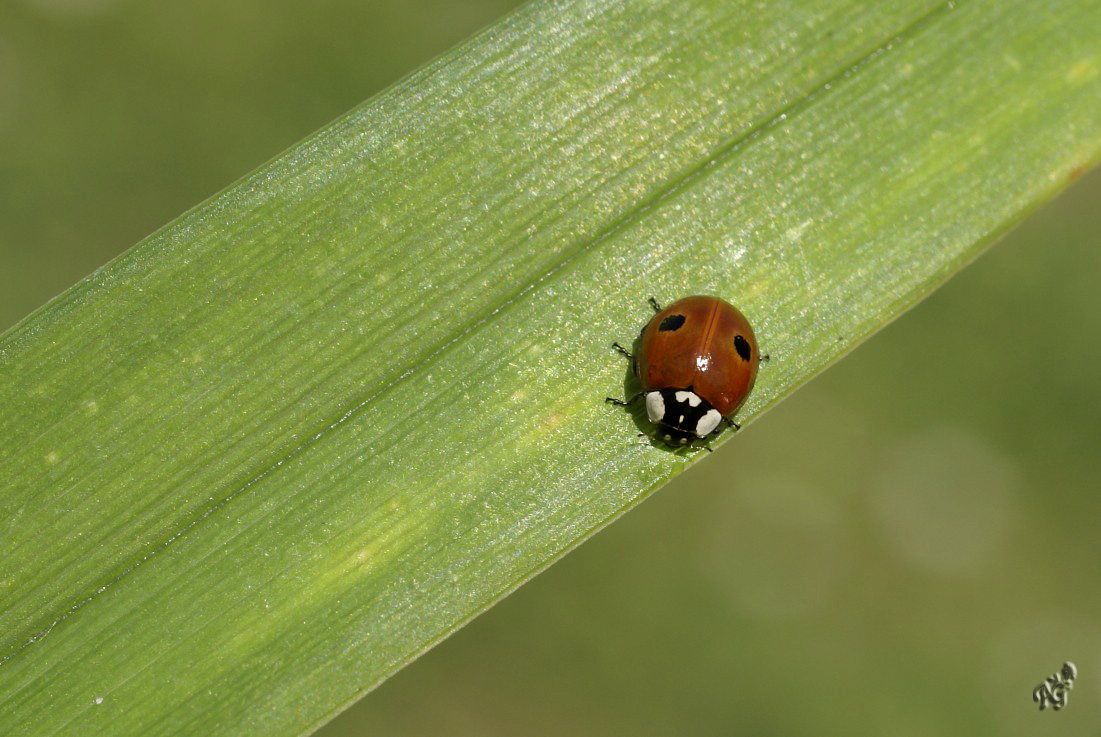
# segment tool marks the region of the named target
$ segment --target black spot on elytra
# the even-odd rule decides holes
[[[675,331],[683,325],[686,319],[684,315],[677,314],[666,317],[659,326],[659,331]]]
[[[736,335],[733,341],[735,350],[741,359],[748,362],[751,356],[751,349],[749,344],[742,335]]]

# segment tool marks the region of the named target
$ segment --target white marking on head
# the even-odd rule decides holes
[[[687,438],[683,437],[681,437],[680,440],[680,444],[684,445],[688,442]]]
[[[684,423],[684,416],[683,414],[679,416],[678,421],[678,426]]]
[[[721,420],[721,414],[715,409],[711,409],[700,418],[695,431],[696,435],[702,438],[708,435],[717,428]]]
[[[690,391],[676,391],[675,396],[676,400],[680,402],[687,402],[692,407],[696,407],[701,403],[701,399],[694,393]]]
[[[659,391],[651,391],[646,394],[646,407],[648,416],[651,422],[656,424],[661,422],[664,418],[665,412],[665,406],[663,397]]]

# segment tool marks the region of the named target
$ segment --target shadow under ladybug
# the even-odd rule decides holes
[[[632,353],[617,342],[612,345],[630,360],[630,373],[625,388],[630,398],[625,400],[608,397],[607,402],[629,408],[643,398],[647,419],[658,427],[654,433],[639,433],[672,448],[685,447],[719,434],[725,427],[740,428],[731,418],[752,390],[760,362],[769,357],[760,355],[752,328],[742,313],[722,299],[711,296],[690,296],[677,301],[662,309],[654,297],[649,300],[656,313],[640,332]],[[641,390],[631,394],[630,383],[641,385]]]

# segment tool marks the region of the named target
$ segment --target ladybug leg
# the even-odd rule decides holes
[[[651,296],[648,301],[653,308],[655,312],[660,312],[661,308],[655,297]]]
[[[610,397],[606,397],[606,402],[612,404],[619,406],[629,406],[642,397],[645,392],[639,392],[626,400]]]
[[[635,357],[631,353],[617,342],[614,342],[612,345],[616,350],[625,356],[633,361]]]
[[[740,430],[740,425],[727,417],[723,417],[722,420],[727,426],[733,428],[735,431]]]
[[[770,359],[770,358],[769,354],[764,354],[759,356],[758,361],[759,364],[764,363],[768,363]]]

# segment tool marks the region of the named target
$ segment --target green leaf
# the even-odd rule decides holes
[[[1101,157],[1101,6],[1081,2],[831,3],[652,2],[634,6],[598,1],[530,4],[166,227],[0,338],[0,704],[0,734],[293,735],[312,729],[658,487],[704,453],[675,453],[638,442],[632,417],[602,403],[625,389],[626,367],[608,344],[631,339],[648,316],[646,298],[719,293],[747,313],[770,360],[739,419],[750,420],[933,289],[1003,231]]]

